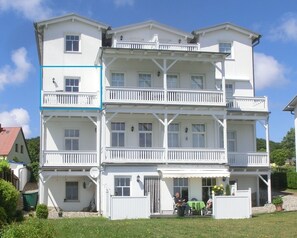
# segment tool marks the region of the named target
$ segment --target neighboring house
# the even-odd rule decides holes
[[[14,173],[19,179],[19,185],[18,189],[22,191],[25,185],[29,179],[29,174],[26,168],[26,164],[30,164],[30,159],[24,136],[23,131],[21,127],[2,127],[0,123],[0,160],[5,160],[9,162],[10,166]]]
[[[294,114],[294,120],[295,136],[295,157],[296,171],[297,173],[297,159],[296,161],[297,155],[297,148],[296,144],[297,138],[297,95],[296,95],[283,110],[285,111],[289,111],[293,116]]]
[[[177,191],[189,200],[193,198],[206,201],[211,194],[211,188],[216,184],[236,183],[239,189],[252,189],[257,205],[260,201],[260,181],[267,185],[266,201],[271,202],[269,151],[268,101],[266,97],[256,97],[254,85],[253,48],[259,43],[260,35],[244,28],[228,23],[193,31],[189,33],[152,21],[144,22],[112,29],[108,25],[73,14],[35,23],[36,38],[42,72],[41,85],[41,117],[40,202],[66,210],[83,210],[95,197],[97,210],[105,216],[109,216],[110,196],[140,197],[150,193],[151,213],[173,213],[172,197]],[[256,152],[256,125],[258,121],[266,133],[267,152]]]

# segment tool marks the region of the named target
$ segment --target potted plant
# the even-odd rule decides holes
[[[282,206],[283,202],[283,200],[281,196],[278,196],[273,198],[272,202],[275,206],[276,207],[276,211],[281,211],[283,210]]]

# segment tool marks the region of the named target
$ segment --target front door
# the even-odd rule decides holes
[[[150,210],[151,214],[156,213],[160,213],[160,181],[159,177],[145,177],[144,180],[144,194],[146,197],[149,192],[150,196]]]

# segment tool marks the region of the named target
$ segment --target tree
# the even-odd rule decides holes
[[[266,140],[261,138],[257,138],[257,151],[262,152],[266,152]],[[271,152],[277,149],[280,149],[281,147],[281,143],[276,142],[272,141],[269,141],[269,145],[270,149]]]
[[[290,158],[290,152],[289,150],[285,148],[280,148],[282,149],[277,149],[271,152],[270,156],[271,162],[277,164],[275,165],[281,166],[285,164],[286,160]]]
[[[28,139],[26,141],[31,162],[39,162],[40,148],[40,138],[38,137],[34,138]]]
[[[281,147],[287,149],[289,152],[289,158],[295,157],[295,129],[293,128],[291,128],[287,133],[285,137],[283,139],[281,143]]]

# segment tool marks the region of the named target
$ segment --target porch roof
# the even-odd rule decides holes
[[[196,169],[190,168],[184,169],[186,168],[177,169],[179,168],[173,169],[159,168],[158,170],[161,174],[163,178],[207,178],[226,177],[230,177],[230,172],[226,169],[223,168],[219,169]]]

